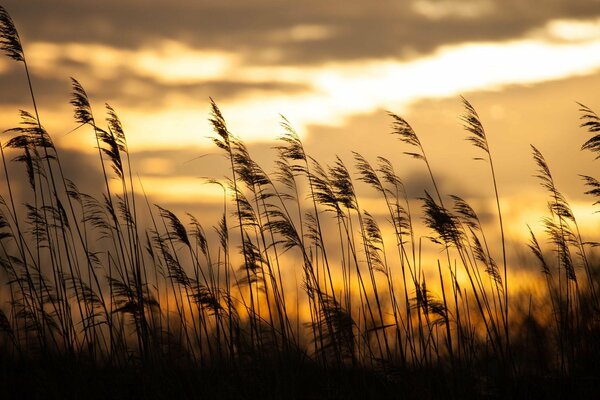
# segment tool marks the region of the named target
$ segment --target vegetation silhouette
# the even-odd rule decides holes
[[[436,177],[417,134],[406,120],[390,111],[392,131],[408,148],[406,154],[424,162],[434,190],[421,198],[422,215],[417,215],[391,160],[379,157],[374,164],[355,152],[353,173],[340,158],[326,167],[307,154],[297,132],[283,116],[274,173],[267,173],[253,160],[244,142],[229,130],[225,117],[214,100],[210,99],[213,142],[228,160],[229,178],[224,181],[208,180],[224,189],[223,211],[218,225],[207,231],[192,214],[186,223],[168,209],[152,204],[133,176],[125,132],[115,110],[106,104],[104,121],[98,120],[83,86],[72,78],[72,104],[76,123],[91,130],[96,141],[103,184],[95,194],[84,193],[68,178],[57,149],[41,121],[21,39],[9,14],[0,5],[0,48],[12,60],[23,64],[34,112],[20,110],[21,124],[4,132],[0,147],[4,182],[0,200],[0,268],[2,275],[0,317],[0,377],[6,398],[193,398],[212,395],[227,398],[337,398],[591,397],[598,394],[600,343],[599,265],[591,249],[598,244],[583,240],[573,211],[558,187],[540,150],[531,146],[541,185],[548,193],[548,214],[543,221],[551,250],[545,251],[532,231],[529,246],[540,267],[547,294],[537,298],[510,288],[500,195],[485,129],[473,105],[463,98],[466,139],[483,152],[494,190],[500,241],[490,241],[475,210],[461,197],[440,192]],[[592,109],[580,104],[581,124],[590,137],[581,147],[600,156],[600,118]],[[421,257],[422,238],[413,228],[419,216],[430,231],[427,238],[441,247],[441,257],[433,265]],[[354,182],[364,183],[381,197],[385,218],[364,209]],[[600,182],[591,176],[582,176],[592,196],[600,198]],[[303,281],[291,290],[288,279],[297,268]],[[493,259],[494,249],[503,255],[501,263]]]

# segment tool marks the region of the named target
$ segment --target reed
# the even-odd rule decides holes
[[[463,197],[442,192],[419,137],[405,118],[389,112],[392,133],[410,148],[406,154],[423,162],[434,191],[411,199],[397,171],[401,161],[378,157],[374,163],[354,152],[352,169],[338,156],[332,165],[323,165],[308,153],[290,121],[282,117],[282,133],[274,150],[274,165],[267,169],[257,163],[243,140],[231,132],[216,101],[210,100],[213,141],[229,164],[225,181],[206,180],[223,188],[223,208],[214,227],[204,223],[211,215],[181,217],[161,205],[153,205],[134,175],[125,130],[114,108],[105,104],[105,120],[95,117],[92,101],[80,82],[72,78],[72,103],[76,125],[89,128],[96,142],[101,183],[94,193],[84,193],[70,180],[49,132],[43,128],[21,40],[7,11],[0,6],[0,47],[10,59],[23,64],[34,112],[20,111],[21,125],[3,132],[1,151],[4,184],[0,193],[0,364],[10,378],[10,367],[49,363],[86,375],[90,370],[115,376],[122,373],[150,389],[161,376],[170,376],[172,388],[186,379],[194,385],[191,395],[223,393],[227,385],[268,397],[281,397],[289,386],[308,397],[391,395],[403,389],[413,397],[425,393],[458,397],[489,394],[510,397],[529,393],[528,379],[562,392],[587,380],[598,382],[594,357],[600,355],[599,267],[592,243],[580,229],[574,213],[541,152],[532,146],[539,181],[548,194],[548,215],[543,221],[549,249],[530,228],[532,259],[539,263],[545,292],[541,297],[508,288],[508,271],[511,265],[496,173],[486,131],[474,106],[462,97],[467,140],[482,151],[491,176],[500,239],[496,241],[476,210]],[[580,104],[582,126],[591,137],[581,147],[597,155],[600,150],[600,119],[592,109]],[[600,182],[586,174],[587,195],[600,196]],[[375,192],[380,212],[363,209],[364,197]],[[536,347],[549,354],[545,362],[530,363]],[[439,250],[437,258],[422,253],[427,240]]]

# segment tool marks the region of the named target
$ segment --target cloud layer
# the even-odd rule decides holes
[[[3,3],[24,31],[24,38],[31,42],[46,41],[62,43],[74,42],[101,44],[122,49],[138,49],[163,40],[173,40],[197,49],[213,49],[233,51],[254,63],[275,61],[294,65],[319,63],[335,60],[351,60],[388,57],[408,58],[416,52],[423,54],[445,45],[476,41],[497,41],[514,39],[557,18],[578,19],[600,17],[599,0],[545,0],[541,3],[516,0],[423,0],[366,2],[362,0],[349,0],[342,2],[261,0],[257,1],[231,0],[225,2],[173,0],[168,2],[153,0],[107,1],[97,2],[71,0],[39,1],[7,0]]]

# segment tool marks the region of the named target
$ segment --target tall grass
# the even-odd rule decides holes
[[[209,119],[214,129],[213,141],[229,162],[226,182],[209,181],[224,188],[223,213],[218,224],[207,229],[191,214],[184,221],[167,209],[153,204],[134,179],[125,132],[115,110],[106,104],[104,122],[99,119],[82,84],[72,78],[72,103],[75,122],[95,137],[102,182],[96,193],[82,193],[63,168],[59,152],[41,121],[21,40],[8,13],[0,6],[0,47],[10,59],[23,64],[34,112],[20,111],[21,125],[3,132],[1,150],[4,184],[0,199],[0,260],[3,290],[0,323],[3,357],[14,362],[58,358],[105,368],[149,368],[169,363],[197,371],[220,368],[241,373],[250,365],[272,366],[269,377],[251,371],[275,387],[308,364],[328,373],[348,370],[379,374],[392,387],[415,381],[439,393],[509,393],[520,388],[519,381],[528,376],[561,378],[598,373],[591,360],[600,354],[598,271],[589,241],[583,239],[573,211],[558,187],[541,152],[532,146],[540,182],[549,195],[548,216],[543,220],[551,250],[546,252],[532,231],[529,246],[540,264],[547,295],[535,298],[538,312],[519,313],[524,294],[511,289],[501,199],[486,131],[473,105],[463,98],[466,138],[484,153],[494,191],[500,240],[492,242],[474,208],[458,195],[442,193],[418,135],[404,118],[390,112],[391,130],[408,147],[406,154],[423,161],[435,192],[411,200],[391,160],[379,157],[374,163],[355,152],[353,170],[340,159],[325,167],[308,154],[290,122],[282,117],[282,134],[277,145],[274,172],[267,172],[253,159],[245,143],[229,129],[224,115],[212,99]],[[581,105],[582,126],[592,136],[581,148],[599,153],[600,118],[588,107]],[[364,210],[357,180],[379,195],[380,210]],[[422,240],[431,240],[442,251],[434,263],[422,257]],[[584,175],[591,196],[600,196],[600,182]],[[533,367],[534,348],[540,348],[548,357]],[[414,231],[418,218],[428,227],[424,233]],[[500,267],[492,254],[502,255]],[[417,201],[423,212],[413,211]],[[293,278],[299,283],[290,290]]]

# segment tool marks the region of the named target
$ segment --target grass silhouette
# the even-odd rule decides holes
[[[268,173],[253,160],[244,142],[230,131],[218,104],[210,99],[214,143],[228,161],[228,181],[209,180],[224,189],[223,212],[214,235],[208,234],[197,218],[188,214],[186,223],[168,209],[153,204],[134,181],[125,132],[115,110],[107,104],[103,123],[96,118],[84,87],[72,78],[72,100],[75,121],[95,136],[103,183],[96,194],[83,193],[67,176],[57,149],[40,119],[23,47],[10,15],[0,5],[0,46],[6,55],[24,66],[34,112],[21,111],[21,125],[5,132],[1,150],[4,184],[0,199],[0,260],[3,296],[0,311],[0,377],[7,397],[58,398],[192,398],[211,395],[227,398],[302,398],[577,397],[597,396],[600,348],[600,308],[597,291],[600,269],[566,199],[558,189],[543,154],[532,146],[540,183],[548,193],[548,214],[543,222],[553,251],[545,252],[532,231],[529,246],[539,262],[546,292],[531,312],[532,297],[511,289],[499,191],[485,129],[473,105],[463,98],[466,139],[484,152],[495,194],[500,242],[490,241],[475,210],[460,196],[441,193],[426,153],[415,131],[402,117],[390,112],[392,131],[408,148],[407,154],[424,162],[434,190],[421,198],[422,214],[415,212],[390,159],[378,158],[375,164],[354,152],[354,172],[340,159],[325,167],[307,153],[289,121],[283,118],[274,172]],[[581,149],[600,153],[600,119],[592,109],[580,104],[582,126],[590,136]],[[380,196],[386,216],[385,221],[363,208],[354,180],[364,183]],[[421,259],[422,237],[415,232],[415,221],[420,218],[429,230],[428,236],[443,252],[435,265]],[[600,197],[600,182],[584,175],[591,196]],[[303,281],[292,291],[286,279],[297,270]],[[9,156],[25,172],[26,182],[9,165]],[[494,246],[502,252],[501,264],[492,257]],[[15,187],[28,191],[16,197]]]

